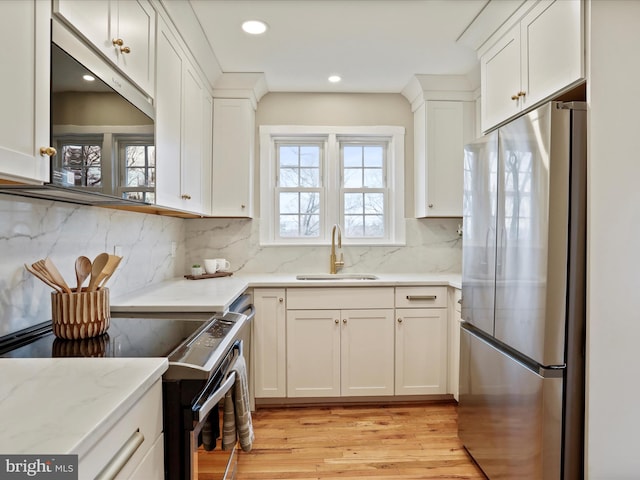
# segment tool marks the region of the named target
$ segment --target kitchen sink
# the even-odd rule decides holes
[[[312,281],[319,280],[376,280],[379,278],[375,275],[371,274],[302,274],[296,276],[296,280],[310,280]]]

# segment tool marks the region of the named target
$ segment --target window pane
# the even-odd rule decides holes
[[[378,214],[382,215],[384,212],[384,195],[381,193],[364,193],[364,213],[369,214]]]
[[[378,145],[374,146],[364,146],[364,167],[375,167],[382,168],[383,164],[383,147]]]
[[[345,145],[343,148],[343,162],[345,168],[350,167],[362,167],[362,146],[351,146]]]
[[[345,188],[362,188],[362,169],[346,168],[344,171],[344,176],[343,180]]]
[[[317,168],[300,168],[300,185],[298,186],[305,187],[316,187],[320,186],[319,169]]]
[[[320,209],[320,197],[319,193],[315,192],[301,192],[300,195],[300,213],[304,213],[309,214],[313,213],[315,214],[319,213]]]
[[[280,213],[299,213],[299,202],[298,204],[299,197],[297,192],[280,192],[279,205]]]
[[[68,144],[62,146],[62,151],[61,155],[63,168],[72,171],[75,177],[75,185],[82,186],[92,186],[97,187],[101,186],[101,146],[97,145],[88,145]]]
[[[368,237],[384,237],[384,217],[381,215],[366,215],[364,218],[365,226],[364,224],[365,236]]]
[[[281,166],[298,166],[299,162],[299,147],[291,145],[279,145],[279,161]]]
[[[319,228],[320,220],[319,215],[301,215],[301,228],[300,235],[303,237],[319,237]]]
[[[299,237],[299,215],[280,215],[280,237]]]
[[[281,168],[279,178],[279,185],[282,187],[299,187],[299,168]]]
[[[131,167],[144,167],[146,163],[146,150],[144,146],[127,146],[125,149],[126,158],[127,160],[126,164]]]
[[[320,146],[300,146],[300,165],[304,167],[314,167],[318,168],[320,164]]]
[[[345,214],[362,214],[364,209],[363,198],[363,193],[344,193],[344,210]]]
[[[127,168],[127,176],[126,185],[131,187],[138,186],[146,186],[145,172],[144,168],[140,169],[141,168]]]
[[[370,188],[380,188],[384,187],[383,180],[383,173],[382,169],[375,168],[365,168],[364,171],[364,186]]]
[[[98,165],[97,167],[91,167],[87,169],[86,176],[83,181],[82,185],[89,186],[101,186],[101,169]]]
[[[364,233],[364,225],[363,221],[364,217],[361,215],[345,215],[345,236],[350,237],[362,237]]]

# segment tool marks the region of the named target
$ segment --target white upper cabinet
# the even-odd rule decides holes
[[[90,42],[96,49],[112,62],[147,94],[154,97],[154,73],[156,17],[155,11],[147,0],[53,0],[53,12]]]
[[[2,2],[2,15],[0,15],[0,38],[4,47],[0,52],[0,62],[4,73],[0,78],[0,102],[2,109],[0,116],[0,179],[28,183],[41,183],[49,181],[50,158],[42,148],[46,149],[49,145],[50,35],[50,18],[49,3],[37,0],[16,0]]]
[[[180,182],[181,174],[181,155],[182,143],[181,139],[182,83],[183,58],[174,36],[160,20],[158,32],[157,52],[158,60],[156,96],[156,202],[160,205],[169,206],[182,206],[180,202],[181,190]]]
[[[474,102],[464,101],[427,100],[414,111],[414,184],[415,214],[416,218],[429,217],[462,217],[463,169],[463,145],[474,138]]]
[[[214,98],[213,143],[212,216],[227,217],[253,217],[253,189],[255,134],[255,110],[250,99],[244,98]]]
[[[583,2],[579,0],[543,0],[538,3],[504,35],[496,34],[499,38],[485,51],[481,53],[480,63],[481,67],[482,113],[482,131],[487,131],[515,115],[580,83],[584,77],[584,20]]]
[[[177,35],[170,29],[164,21],[160,19],[159,23],[157,48],[158,64],[156,91],[156,200],[158,205],[173,208],[200,215],[208,215],[210,211],[211,158],[212,99],[201,78],[197,69],[186,54],[186,50],[177,39]]]
[[[518,113],[521,107],[518,94],[521,90],[520,61],[521,50],[520,43],[520,26],[516,25],[503,37],[481,58],[482,96],[481,108],[482,120],[482,129],[486,130],[493,126]]]

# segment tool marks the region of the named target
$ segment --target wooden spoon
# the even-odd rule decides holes
[[[109,255],[109,259],[106,266],[104,268],[97,283],[98,283],[98,288],[102,288],[115,271],[123,257],[113,255]]]
[[[58,285],[54,283],[46,276],[37,270],[32,266],[25,264],[25,268],[32,274],[49,286],[58,292],[62,293],[62,288]]]
[[[75,268],[77,283],[76,292],[81,292],[81,288],[87,277],[91,274],[92,268],[92,264],[90,259],[85,256],[79,256],[76,260],[75,264]]]
[[[109,254],[105,253],[100,253],[94,260],[92,266],[91,273],[91,277],[89,282],[89,286],[87,287],[87,291],[93,291],[97,290],[99,277],[101,273],[107,264],[109,258]]]
[[[44,265],[54,283],[58,285],[68,294],[72,293],[70,288],[60,273],[51,260],[47,257],[44,261]]]

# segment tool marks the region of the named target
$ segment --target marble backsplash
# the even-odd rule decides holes
[[[186,264],[201,263],[204,258],[225,258],[231,262],[231,271],[247,273],[328,273],[329,255],[329,246],[259,246],[259,220],[237,219],[195,219],[186,221]],[[462,240],[457,231],[460,219],[455,218],[437,219],[406,219],[406,246],[343,246],[345,266],[342,272],[365,273],[461,273],[461,252]]]
[[[24,265],[49,256],[70,284],[75,285],[74,262],[78,255],[85,255],[92,259],[102,251],[113,253],[115,245],[121,248],[124,259],[108,284],[112,297],[170,278],[188,274],[192,263],[201,263],[204,258],[228,258],[233,272],[254,273],[328,273],[329,246],[259,246],[259,219],[183,219],[24,198],[0,194],[0,336],[49,319],[51,314],[51,289],[26,271]],[[344,246],[345,272],[362,273],[457,273],[461,271],[461,237],[456,233],[460,219],[406,219],[407,242],[405,246],[374,247]],[[176,255],[171,256],[172,242],[176,244]]]
[[[51,314],[51,289],[25,270],[24,265],[49,256],[70,284],[75,285],[74,261],[80,255],[85,255],[92,259],[101,252],[113,253],[115,245],[122,248],[123,260],[108,284],[112,296],[142,287],[183,273],[184,258],[185,224],[182,219],[41,200],[35,200],[0,194],[0,336],[5,334],[49,319]],[[171,254],[172,241],[177,247],[175,258]]]

